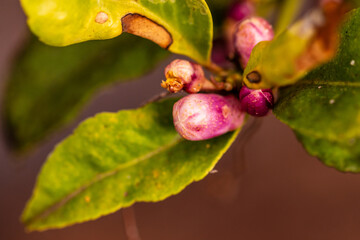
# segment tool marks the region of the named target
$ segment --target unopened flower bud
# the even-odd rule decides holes
[[[241,127],[244,121],[245,113],[241,111],[240,101],[233,96],[225,96],[214,94],[191,94],[181,99],[173,105],[173,118],[175,127],[178,133],[187,140],[195,141],[204,140],[216,137]]]
[[[189,93],[196,93],[200,91],[205,80],[204,72],[201,66],[197,64],[184,60],[177,59],[170,63],[165,69],[166,81],[163,81],[161,85],[162,87],[167,89],[171,92],[174,93],[178,92],[182,89]]]
[[[257,90],[250,89],[245,86],[244,85],[240,91],[239,97],[241,102],[241,106],[242,110],[253,116],[260,117],[267,115],[267,114],[271,108],[272,109],[274,105],[274,97],[271,89]]]
[[[226,40],[227,54],[230,59],[234,58],[235,51],[234,42],[234,34],[237,24],[245,19],[250,17],[254,14],[255,10],[253,3],[249,3],[251,2],[245,0],[234,3],[230,8],[229,8],[226,20],[224,24],[224,35]]]
[[[254,13],[255,10],[253,4],[247,1],[240,1],[242,2],[237,2],[233,4],[230,8],[228,13],[228,17],[235,21],[241,21],[250,16]]]
[[[240,62],[243,68],[245,68],[249,60],[252,50],[259,42],[264,41],[269,41],[273,39],[274,33],[272,27],[265,19],[258,17],[253,17],[243,21],[237,25],[234,36],[234,41],[235,49],[237,53],[240,57]]]

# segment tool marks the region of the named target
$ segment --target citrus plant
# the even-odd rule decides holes
[[[164,80],[158,82],[167,93],[165,98],[150,102],[138,109],[101,113],[82,122],[73,133],[56,146],[41,170],[32,196],[26,206],[21,218],[29,231],[38,231],[63,227],[101,217],[138,202],[160,201],[183,190],[186,186],[207,176],[234,141],[248,119],[266,116],[272,110],[276,117],[293,129],[296,135],[307,151],[329,166],[345,172],[360,172],[360,13],[357,1],[323,0],[310,7],[299,0],[247,0],[240,1],[200,0],[143,0],[103,1],[20,0],[33,34],[14,66],[5,100],[5,118],[10,130],[10,140],[17,151],[26,151],[50,134],[74,119],[96,90],[114,81],[127,81],[146,73],[162,60],[169,61],[164,71]],[[184,56],[172,61],[166,60],[169,52]],[[181,91],[186,95],[182,95],[168,96]]]

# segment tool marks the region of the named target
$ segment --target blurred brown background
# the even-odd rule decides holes
[[[141,203],[135,205],[138,226],[143,240],[191,240],[234,239],[257,240],[263,239],[272,240],[355,240],[360,239],[360,175],[340,173],[323,165],[316,159],[307,155],[290,130],[270,115],[263,120],[256,132],[251,138],[244,133],[217,166],[218,173],[212,174],[202,181],[191,185],[180,194],[159,203]],[[159,82],[163,76],[161,67],[138,81],[118,85],[104,90],[96,96],[73,125],[53,136],[44,143],[35,151],[20,159],[10,153],[1,137],[0,148],[0,240],[55,240],[66,239],[89,240],[102,239],[113,240],[126,239],[121,211],[95,221],[77,225],[61,230],[53,230],[41,233],[25,233],[19,217],[26,202],[30,196],[38,172],[44,160],[55,144],[71,132],[79,121],[100,111],[115,111],[126,108],[133,108],[160,91]],[[27,33],[24,16],[17,0],[0,0],[0,88],[2,97],[11,60]]]

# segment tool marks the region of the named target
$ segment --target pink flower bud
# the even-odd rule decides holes
[[[243,1],[241,2],[237,2],[233,4],[230,8],[228,15],[228,17],[235,21],[241,21],[250,16],[254,13],[255,10],[253,4],[247,1]]]
[[[243,68],[245,68],[249,60],[252,50],[259,42],[264,41],[269,41],[273,39],[274,33],[272,27],[265,19],[258,17],[253,17],[243,21],[237,25],[234,36],[234,43],[237,54],[240,56],[240,62]]]
[[[242,110],[253,116],[260,117],[267,115],[269,111],[269,109],[272,109],[274,105],[274,97],[271,89],[257,90],[250,89],[245,86],[244,85],[240,91],[239,97],[241,102],[241,106]]]
[[[184,90],[189,93],[196,93],[200,91],[205,80],[204,72],[201,66],[197,64],[184,60],[177,59],[170,63],[165,69],[166,81],[163,81],[161,85],[162,87],[167,89],[171,92],[176,93],[183,89]]]
[[[233,96],[225,96],[214,94],[191,94],[181,99],[173,105],[173,117],[175,128],[181,136],[188,140],[195,141],[204,140],[216,137],[241,127],[244,121],[245,113],[241,111],[240,101]]]
[[[224,35],[226,42],[227,54],[229,58],[233,59],[234,57],[235,52],[234,41],[234,34],[237,24],[247,18],[251,17],[255,12],[255,8],[253,4],[248,1],[244,0],[235,3],[230,7],[227,16],[227,18],[224,24]]]

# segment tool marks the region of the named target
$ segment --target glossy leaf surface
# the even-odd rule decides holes
[[[201,0],[123,0],[119,1],[105,0],[98,1],[88,0],[75,0],[71,1],[55,0],[21,0],[22,5],[28,18],[28,23],[32,31],[44,42],[50,45],[59,46],[64,46],[89,40],[96,39],[109,39],[118,36],[125,31],[151,40],[168,49],[173,52],[186,55],[201,63],[208,63],[210,54],[213,30],[211,14],[205,1]]]
[[[360,34],[358,28],[360,25],[360,10],[355,10],[347,17],[349,17],[341,32],[341,44],[336,58],[329,63],[313,71],[302,80],[295,85],[281,90],[279,100],[275,108],[274,112],[278,118],[296,131],[310,153],[315,155],[322,159],[325,163],[344,171],[360,171],[356,165],[359,160],[358,141],[360,134]]]
[[[347,140],[339,141],[335,141],[303,135],[298,133],[297,136],[302,143],[305,148],[310,154],[319,158],[322,162],[328,166],[336,168],[340,171],[351,172],[360,172],[360,138],[355,138]]]

